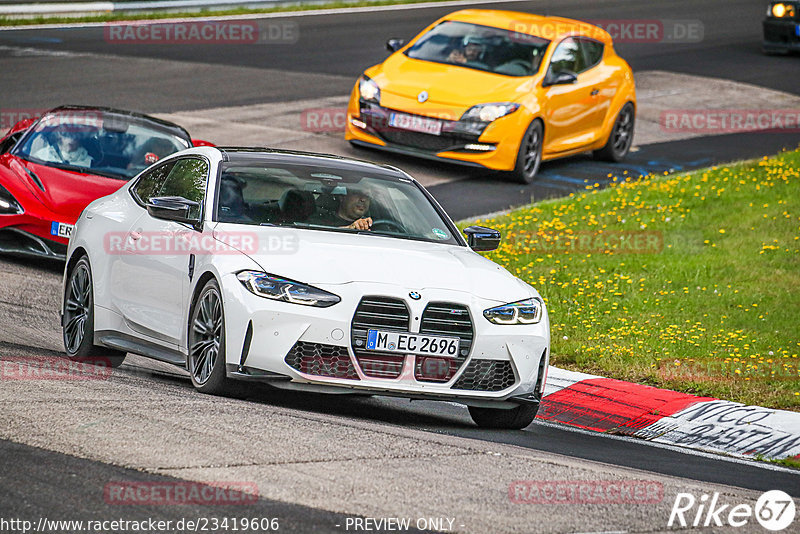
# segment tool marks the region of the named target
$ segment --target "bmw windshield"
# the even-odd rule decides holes
[[[215,217],[216,221],[252,225],[277,226],[339,232],[348,232],[451,244],[460,244],[454,234],[457,230],[440,213],[417,184],[411,180],[390,173],[372,172],[355,167],[349,168],[268,162],[261,164],[251,161],[223,162],[219,182]]]
[[[63,109],[45,114],[33,127],[15,148],[13,154],[28,161],[57,168],[127,180],[158,160],[173,153],[191,146],[191,141],[185,131],[176,126],[151,120],[145,117],[99,110]]]
[[[511,76],[530,76],[537,72],[549,41],[539,37],[498,28],[453,21],[444,21],[419,38],[405,53],[409,58],[449,64]]]

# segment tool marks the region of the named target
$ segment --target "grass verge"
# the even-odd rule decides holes
[[[553,364],[559,367],[701,395],[758,405],[800,411],[800,342],[798,338],[800,309],[800,151],[793,151],[766,158],[688,173],[633,179],[623,177],[612,187],[598,191],[596,184],[566,199],[535,204],[501,216],[469,222],[500,229],[505,237],[499,249],[486,255],[538,289],[547,302],[551,323]]]
[[[280,6],[265,8],[238,8],[213,10],[209,9],[187,12],[120,12],[83,16],[41,16],[26,18],[0,17],[0,26],[19,26],[49,24],[65,24],[149,20],[214,17],[300,11],[343,8],[384,6],[389,5],[414,4],[421,3],[421,0],[378,0],[374,1],[338,1],[322,4],[307,4]],[[447,0],[424,0],[424,3],[433,3]]]

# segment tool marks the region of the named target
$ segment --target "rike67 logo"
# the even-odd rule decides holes
[[[703,494],[699,499],[689,493],[677,493],[667,525],[669,527],[720,527],[726,525],[734,527],[741,527],[752,523],[753,518],[765,529],[772,531],[783,531],[793,524],[796,513],[796,506],[791,496],[780,490],[770,490],[760,496],[754,506],[747,504],[735,504],[725,503],[720,500],[720,495],[717,491],[711,495]]]

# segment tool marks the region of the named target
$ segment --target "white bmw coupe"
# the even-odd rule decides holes
[[[486,428],[523,428],[534,420],[545,384],[550,339],[548,314],[538,291],[475,252],[497,248],[500,232],[482,227],[466,228],[466,241],[432,196],[410,176],[396,168],[331,156],[261,149],[201,147],[181,151],[154,164],[117,192],[91,203],[79,218],[69,244],[64,280],[62,326],[67,356],[81,361],[101,357],[119,366],[129,352],[186,367],[197,390],[214,394],[230,393],[238,380],[264,381],[276,387],[331,393],[392,395],[417,399],[448,400],[466,404],[475,423]]]

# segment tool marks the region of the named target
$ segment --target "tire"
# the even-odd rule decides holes
[[[529,184],[533,182],[541,164],[542,156],[543,134],[543,126],[541,121],[537,119],[530,124],[523,137],[519,147],[514,170],[508,173],[511,180],[523,184]]]
[[[606,144],[600,149],[593,152],[594,158],[599,160],[615,162],[620,162],[626,157],[631,147],[634,133],[635,119],[635,110],[632,103],[628,102],[622,108],[618,114]]]
[[[538,411],[539,405],[534,405],[524,404],[511,409],[487,408],[468,406],[470,415],[474,422],[481,428],[498,429],[521,429],[526,427],[532,423]]]
[[[67,357],[73,361],[103,365],[109,365],[113,368],[119,367],[126,357],[126,353],[94,345],[94,311],[93,286],[91,268],[87,257],[83,256],[70,270],[64,296],[62,328],[62,336]]]
[[[199,294],[192,307],[189,325],[187,366],[193,385],[198,392],[214,395],[229,395],[232,390],[229,380],[226,375],[225,340],[225,326],[224,311],[220,289],[216,280],[212,278],[205,285]]]

